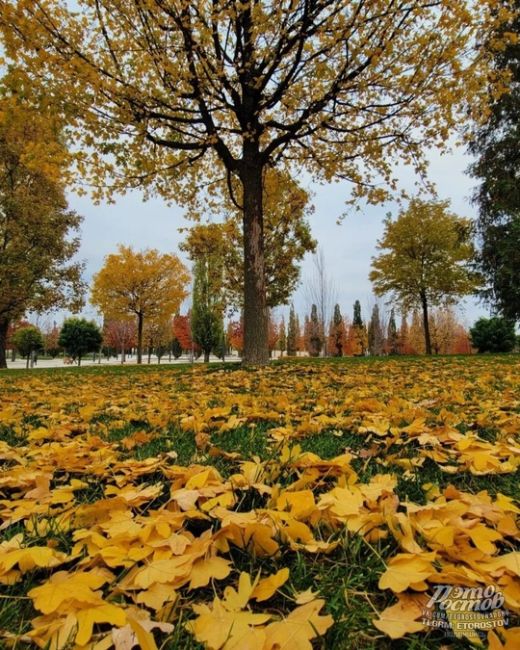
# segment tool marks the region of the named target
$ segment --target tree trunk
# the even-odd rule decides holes
[[[264,246],[263,223],[263,208],[262,165],[258,163],[258,147],[253,144],[249,146],[245,144],[244,162],[241,172],[241,178],[243,190],[244,280],[244,340],[243,363],[247,365],[265,364],[269,361],[268,338],[268,312],[266,304]]]
[[[143,332],[143,314],[139,312],[138,316],[137,339],[137,364],[142,364],[142,354]]]
[[[421,295],[421,299],[423,318],[423,324],[425,340],[425,351],[427,355],[431,355],[432,353],[431,339],[429,325],[428,304],[426,295],[423,292]]]
[[[210,357],[210,351],[205,350],[204,353],[204,363],[209,363]]]
[[[0,323],[0,368],[7,368],[6,350],[7,342],[7,334],[9,326],[9,320],[1,320]]]

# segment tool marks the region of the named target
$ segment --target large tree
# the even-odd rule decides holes
[[[10,323],[21,318],[26,311],[41,311],[63,307],[77,309],[81,307],[84,288],[81,278],[82,264],[71,261],[79,247],[79,240],[75,235],[81,221],[79,216],[68,209],[63,180],[67,173],[68,154],[61,141],[59,117],[54,114],[54,107],[39,97],[18,71],[11,71],[0,83],[0,368],[6,368],[5,350]]]
[[[480,238],[479,267],[486,280],[482,293],[483,297],[493,306],[496,311],[513,320],[520,320],[520,184],[518,180],[518,171],[520,167],[520,43],[517,39],[498,50],[493,50],[493,60],[495,71],[500,74],[505,72],[508,76],[506,91],[491,102],[488,120],[474,131],[469,151],[477,157],[469,171],[481,182],[475,193],[475,200],[479,207],[478,228]],[[507,2],[503,0],[498,4],[503,8],[513,5],[517,12],[512,19],[501,27],[498,34],[509,33],[518,35],[520,28],[520,1]]]
[[[106,319],[117,319],[132,316],[136,318],[137,334],[137,364],[142,363],[143,330],[146,319],[169,319],[176,313],[187,294],[186,289],[189,279],[188,271],[176,255],[162,254],[157,249],[150,249],[143,251],[135,251],[130,247],[120,245],[117,253],[108,255],[101,270],[94,276],[91,297],[92,304],[98,307]]]
[[[171,199],[186,201],[203,186],[213,192],[237,179],[242,188],[245,356],[248,363],[262,363],[268,360],[263,211],[265,171],[272,166],[311,173],[317,180],[346,179],[352,183],[355,197],[367,196],[370,201],[381,201],[395,185],[393,162],[400,160],[423,172],[425,146],[446,145],[448,132],[461,118],[480,113],[487,52],[473,47],[487,29],[493,29],[495,0],[406,0],[296,0],[268,1],[135,0],[0,0],[0,20],[7,54],[24,61],[36,75],[44,75],[56,94],[64,96],[78,146],[80,170],[91,175],[100,194],[111,179],[112,189],[143,185]]]
[[[393,221],[387,217],[383,236],[377,247],[382,253],[373,259],[370,277],[377,295],[389,294],[406,310],[417,308],[421,309],[426,353],[431,355],[432,349],[429,327],[429,311],[431,307],[451,303],[458,298],[474,291],[477,285],[478,276],[470,269],[474,256],[471,222],[450,212],[448,201],[427,201],[413,199],[406,210],[401,211],[397,219]]]

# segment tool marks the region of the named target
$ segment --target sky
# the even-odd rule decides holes
[[[351,318],[353,304],[356,299],[360,300],[364,319],[368,319],[375,300],[368,277],[371,259],[376,253],[376,245],[383,232],[383,220],[387,212],[397,215],[398,205],[389,203],[377,206],[365,206],[358,212],[351,212],[338,226],[337,219],[345,210],[345,203],[350,191],[346,182],[322,186],[312,183],[308,178],[300,180],[305,187],[313,192],[314,213],[309,219],[313,235],[324,253],[327,273],[334,287],[335,301],[339,303],[342,312]],[[136,249],[156,248],[163,252],[174,252],[186,261],[178,247],[183,238],[178,229],[189,224],[183,217],[183,209],[179,206],[168,206],[160,198],[144,202],[140,193],[136,191],[115,199],[115,203],[96,205],[87,197],[69,196],[69,205],[84,217],[81,232],[81,246],[78,258],[86,263],[85,277],[87,281],[101,268],[105,256],[115,251],[118,244],[131,245]],[[470,198],[475,181],[464,173],[471,160],[459,149],[442,156],[434,151],[427,153],[430,164],[429,177],[436,185],[439,198],[451,200],[451,209],[461,216],[476,217],[476,207],[471,205]],[[312,255],[307,255],[302,264],[301,284],[294,296],[295,309],[302,316],[310,310],[308,286],[313,274],[314,266]],[[488,310],[474,298],[467,298],[458,307],[461,321],[469,326],[479,317],[488,314]],[[414,174],[404,168],[400,174],[401,185],[413,192]],[[87,305],[83,313],[86,317],[99,319],[99,315],[91,305]],[[287,315],[288,308],[279,308],[276,316]],[[379,303],[384,307],[384,299]]]

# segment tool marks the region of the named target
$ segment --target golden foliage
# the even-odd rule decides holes
[[[18,639],[39,647],[104,649],[126,647],[157,648],[157,638],[182,626],[207,648],[310,649],[313,641],[335,624],[320,594],[320,585],[299,593],[283,560],[294,551],[310,557],[333,553],[345,536],[364,538],[368,548],[387,538],[395,548],[379,578],[380,603],[387,591],[398,598],[373,621],[376,629],[394,639],[422,630],[421,613],[434,585],[494,585],[502,591],[509,612],[520,614],[519,504],[508,494],[469,491],[449,484],[450,474],[471,477],[514,474],[520,466],[520,371],[519,361],[499,362],[474,358],[423,362],[390,360],[382,365],[285,365],[254,371],[201,370],[165,372],[5,375],[1,377],[0,448],[0,585],[24,588],[28,574],[33,578],[26,594],[39,614],[32,620],[32,630]],[[219,449],[219,438],[236,429],[264,437],[271,451],[265,459]],[[447,485],[422,484],[422,500],[400,500],[397,481],[416,484],[426,463],[433,461],[448,477]],[[345,441],[342,452],[326,459],[303,448],[307,442],[326,431]],[[190,464],[179,464],[180,436],[204,436],[206,443],[194,449]],[[513,647],[519,631],[490,632],[490,648]],[[236,550],[261,560],[262,570],[251,574],[236,565]],[[361,470],[370,463],[373,470],[363,480]],[[153,443],[166,439],[168,444],[153,451]],[[493,428],[497,433],[493,440],[485,433]]]

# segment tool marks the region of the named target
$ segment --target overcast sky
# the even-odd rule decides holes
[[[374,302],[368,277],[371,259],[374,254],[377,240],[382,234],[382,221],[387,212],[397,213],[397,207],[393,204],[367,207],[346,217],[339,226],[336,219],[345,211],[345,201],[349,193],[348,185],[344,183],[320,186],[304,181],[305,185],[314,192],[315,211],[310,220],[313,234],[325,254],[328,275],[333,279],[337,298],[343,313],[352,316],[352,305],[357,298],[361,301],[364,319],[369,316],[368,312]],[[181,207],[167,205],[159,199],[145,202],[137,191],[122,197],[117,197],[114,205],[95,205],[86,197],[69,196],[70,206],[84,217],[81,236],[82,240],[79,258],[86,262],[86,280],[101,267],[105,256],[114,251],[120,243],[138,248],[154,247],[161,251],[179,253],[178,246],[182,238],[177,229],[187,224]],[[434,152],[430,154],[430,178],[436,183],[439,198],[450,199],[452,211],[464,216],[475,216],[475,208],[469,202],[474,180],[465,174],[469,160],[460,149],[451,154],[442,156]],[[308,294],[305,290],[305,283],[313,274],[312,256],[308,255],[302,266],[301,285],[294,297],[296,309],[302,316],[308,309]],[[479,316],[487,314],[486,309],[474,299],[466,299],[460,310],[462,321],[469,325]],[[413,190],[413,173],[403,170],[400,180],[407,189]],[[83,313],[90,318],[96,317],[95,309],[90,306]],[[278,316],[288,310],[278,309]]]

